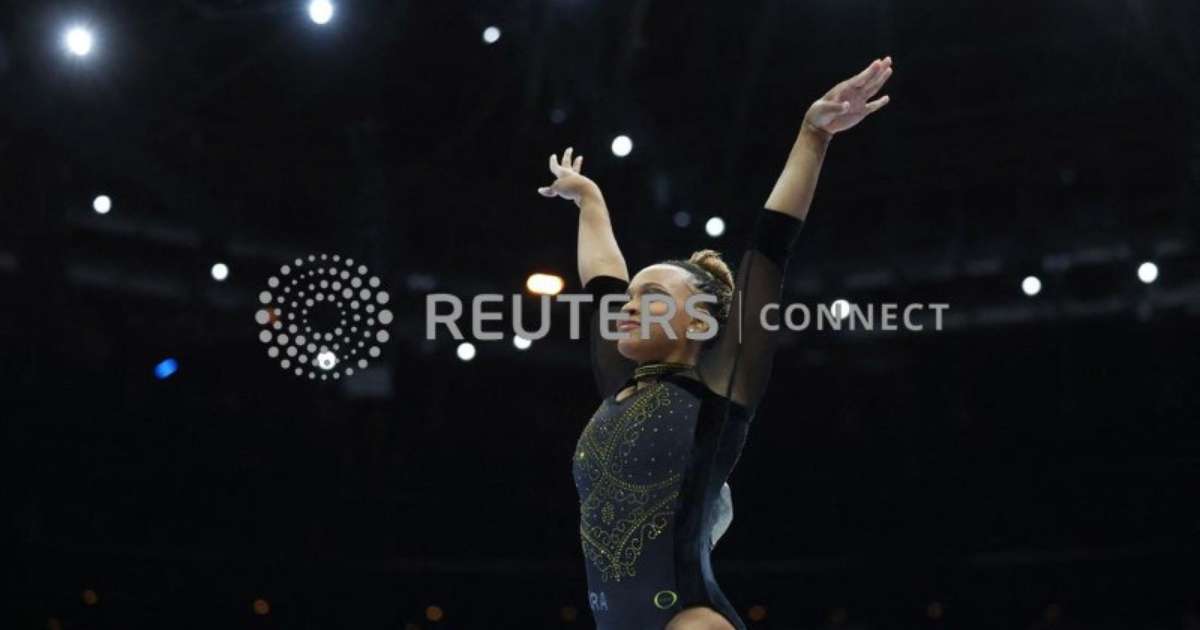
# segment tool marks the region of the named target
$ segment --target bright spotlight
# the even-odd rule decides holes
[[[551,274],[535,273],[530,275],[527,281],[526,286],[529,291],[536,294],[555,295],[562,291],[564,286],[564,282],[562,278]]]
[[[81,57],[88,55],[93,47],[93,34],[87,29],[79,26],[75,26],[68,29],[64,35],[63,40],[65,46],[71,54]]]
[[[611,146],[612,153],[616,156],[623,157],[628,156],[633,147],[632,139],[625,135],[619,135],[613,139]]]
[[[492,44],[499,40],[501,33],[500,28],[493,26],[489,26],[483,31],[482,38],[486,44]]]
[[[311,20],[318,25],[322,25],[326,24],[331,20],[334,13],[334,5],[328,0],[312,0],[308,6],[308,12]]]
[[[1028,296],[1033,296],[1039,293],[1042,287],[1041,281],[1035,276],[1027,276],[1022,282],[1021,286],[1024,293]]]
[[[1142,263],[1137,270],[1138,277],[1143,283],[1148,284],[1152,283],[1158,278],[1158,269],[1155,263],[1146,261]]]
[[[462,342],[457,347],[456,353],[459,359],[463,361],[469,361],[473,359],[476,353],[474,345],[469,342]]]
[[[833,316],[839,320],[845,319],[850,313],[850,303],[844,299],[838,299],[831,303],[830,311]]]
[[[719,217],[712,217],[706,222],[705,227],[706,233],[713,238],[721,236],[725,230],[725,222]]]
[[[95,197],[93,201],[93,207],[94,211],[100,214],[106,214],[111,210],[112,202],[109,196],[102,194]]]
[[[214,280],[223,281],[228,277],[229,270],[226,264],[222,263],[215,263],[211,269],[211,274]]]
[[[174,374],[178,368],[178,362],[173,358],[167,358],[158,363],[155,367],[154,372],[157,379],[163,380]]]
[[[532,341],[529,339],[519,335],[515,335],[513,338],[513,343],[516,348],[520,350],[525,350],[532,346]]]

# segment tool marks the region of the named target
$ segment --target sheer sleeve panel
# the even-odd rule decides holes
[[[783,281],[790,252],[804,224],[802,220],[785,213],[763,208],[758,211],[752,232],[736,271],[734,296],[730,313],[713,347],[700,357],[698,373],[709,388],[736,403],[754,409],[761,399],[769,379],[778,342],[781,315],[779,306],[763,311],[766,306],[781,302]]]
[[[600,335],[601,319],[601,297],[611,294],[626,295],[629,282],[612,276],[600,275],[590,279],[583,288],[592,296],[592,307],[589,331],[591,364],[598,392],[602,398],[614,394],[631,375],[636,365],[635,362],[622,356],[617,349],[617,339],[605,339]],[[609,313],[618,314],[624,301],[610,300]],[[610,325],[610,332],[615,332],[615,322]]]

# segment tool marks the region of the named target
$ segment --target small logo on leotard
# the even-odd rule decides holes
[[[593,611],[607,611],[608,609],[605,593],[601,592],[598,594],[594,592],[589,592],[589,602],[590,606]]]
[[[677,594],[673,591],[669,590],[663,590],[656,593],[653,598],[653,601],[656,607],[664,610],[669,608],[677,602],[678,598]]]

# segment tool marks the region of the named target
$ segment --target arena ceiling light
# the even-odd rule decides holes
[[[1022,290],[1026,295],[1031,297],[1036,295],[1041,291],[1042,283],[1039,278],[1031,275],[1024,278],[1021,285]]]
[[[64,32],[62,40],[64,46],[69,53],[78,57],[84,57],[90,54],[93,48],[94,42],[94,37],[91,30],[79,25],[68,27]]]
[[[707,220],[705,227],[706,233],[710,236],[715,238],[721,236],[725,230],[725,221],[720,217],[716,217],[714,216]]]
[[[106,214],[112,209],[112,201],[110,197],[104,194],[100,194],[94,198],[92,206],[95,212],[99,214]]]
[[[335,11],[335,6],[328,0],[311,0],[308,5],[308,13],[311,20],[318,25],[326,25],[332,18]]]
[[[633,147],[633,143],[630,137],[626,135],[617,135],[612,141],[611,146],[611,150],[614,155],[618,157],[627,157],[631,152]]]
[[[1155,263],[1147,261],[1140,264],[1137,270],[1138,279],[1147,284],[1153,283],[1157,279],[1159,272],[1157,265]]]

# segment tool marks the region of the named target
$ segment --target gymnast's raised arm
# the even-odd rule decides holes
[[[555,154],[549,156],[549,169],[556,178],[551,185],[537,188],[540,195],[551,198],[562,197],[574,201],[579,209],[577,260],[581,285],[593,298],[591,323],[589,328],[593,371],[598,390],[603,397],[614,392],[632,372],[635,363],[618,352],[616,339],[604,339],[599,334],[601,298],[607,294],[625,294],[629,279],[626,263],[616,241],[605,201],[598,185],[581,173],[583,156],[572,158],[573,149],[569,147],[563,154],[561,162]],[[615,313],[619,311],[623,302],[610,300],[609,311]]]
[[[750,243],[738,267],[733,304],[722,335],[713,351],[701,357],[699,367],[706,383],[713,390],[744,406],[755,408],[765,391],[778,338],[778,323],[763,320],[778,319],[778,311],[765,310],[771,304],[778,304],[782,294],[782,283],[791,246],[809,212],[828,143],[833,135],[853,127],[889,102],[888,95],[870,101],[892,74],[891,57],[875,60],[860,72],[836,85],[810,106],[783,169],[765,204],[758,210]]]
[[[540,187],[537,192],[546,197],[562,197],[574,201],[581,211],[579,217],[577,258],[581,285],[586,285],[594,277],[604,275],[628,281],[629,277],[626,264],[618,246],[612,229],[607,207],[598,185],[581,173],[583,156],[575,157],[572,164],[573,148],[567,147],[560,163],[557,155],[551,154],[549,158],[550,171],[557,178],[550,186]]]

